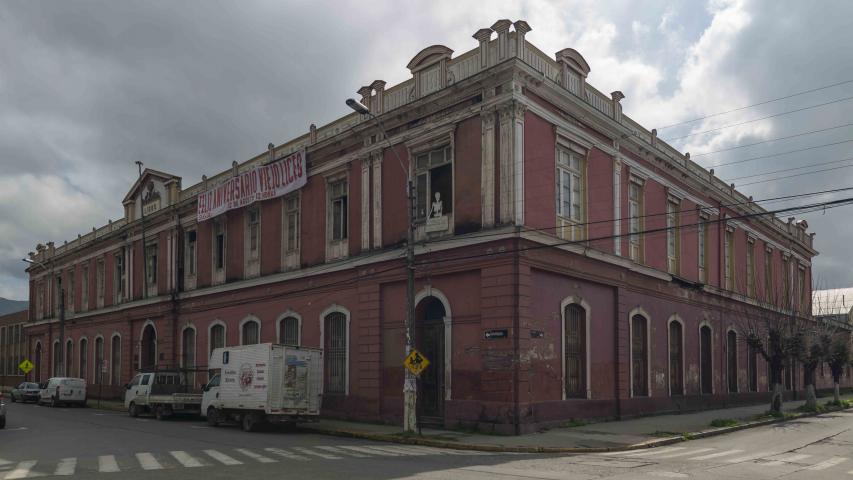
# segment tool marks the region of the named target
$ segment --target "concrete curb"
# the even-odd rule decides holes
[[[749,422],[729,427],[714,428],[695,432],[689,432],[679,436],[662,438],[630,445],[611,447],[554,447],[532,446],[510,446],[487,444],[468,444],[456,442],[415,437],[403,437],[391,434],[363,432],[343,429],[327,429],[304,425],[299,426],[300,430],[320,434],[350,438],[354,438],[384,442],[471,451],[521,453],[599,453],[637,450],[674,444],[690,440],[712,437],[746,429],[754,428],[849,410],[853,407],[835,409],[820,413],[812,413],[808,412],[796,413],[792,418],[774,418]]]

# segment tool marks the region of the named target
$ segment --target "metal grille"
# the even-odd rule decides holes
[[[118,336],[114,336],[111,341],[111,385],[117,385],[121,384],[121,338]]]
[[[712,375],[712,336],[710,327],[704,326],[700,328],[700,364],[701,386],[701,392],[704,394],[711,394],[713,390]]]
[[[671,395],[683,395],[683,358],[682,325],[677,320],[670,323],[669,329],[670,379],[670,391]]]
[[[285,345],[294,346],[299,346],[299,323],[297,318],[291,317],[286,317],[280,321],[280,342]]]
[[[728,388],[729,392],[737,392],[738,390],[737,353],[737,334],[733,331],[729,331],[727,335],[727,366]]]
[[[104,351],[103,338],[97,338],[95,346],[95,359],[94,384],[101,384],[103,376],[102,377],[101,369],[103,365],[104,359]]]
[[[573,304],[567,306],[565,310],[565,385],[567,397],[586,397],[585,377],[586,351],[586,345],[585,310],[579,305]]]
[[[221,348],[225,346],[225,329],[223,325],[214,325],[210,331],[210,351],[208,357],[212,354],[213,350],[217,348]]]
[[[88,376],[87,374],[88,362],[88,342],[85,338],[80,341],[79,354],[79,377],[86,380]]]
[[[259,343],[259,326],[258,322],[254,321],[248,321],[243,324],[242,331],[242,335],[243,345],[250,345]]]
[[[181,351],[182,355],[181,361],[183,368],[194,369],[196,366],[196,331],[192,328],[185,328],[182,333],[182,347]],[[188,375],[189,385],[195,385],[195,373],[193,372]]]
[[[347,364],[347,343],[346,318],[344,314],[339,312],[332,312],[325,317],[324,347],[325,369],[325,394],[346,394],[347,376],[346,368]]]
[[[632,319],[632,366],[633,378],[632,391],[634,396],[648,396],[648,374],[647,351],[647,322],[644,316],[636,315]]]

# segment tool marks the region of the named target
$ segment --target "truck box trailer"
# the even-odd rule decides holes
[[[291,423],[315,421],[319,418],[322,392],[322,351],[318,349],[266,343],[262,344],[218,348],[213,351],[208,366],[215,374],[204,388],[201,409],[201,413],[213,427],[227,420],[237,420],[245,431],[252,431],[260,423]]]

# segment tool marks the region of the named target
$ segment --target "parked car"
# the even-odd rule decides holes
[[[124,403],[130,416],[135,417],[144,412],[152,412],[158,420],[163,420],[173,415],[184,414],[198,415],[203,395],[193,391],[195,387],[190,379],[192,372],[185,370],[162,370],[154,372],[146,372],[138,374],[126,385],[126,389]]]
[[[86,406],[86,384],[85,380],[79,378],[59,377],[55,377],[49,379],[45,387],[39,393],[38,404],[49,403],[52,407],[56,407],[62,404]]]
[[[6,422],[6,407],[5,403],[4,394],[0,392],[0,429],[1,429],[5,428]]]
[[[30,382],[23,382],[11,390],[10,395],[11,402],[14,403],[18,401],[24,402],[29,401],[37,402],[38,401],[41,388],[38,383]]]

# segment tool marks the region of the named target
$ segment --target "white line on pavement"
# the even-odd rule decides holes
[[[136,453],[135,455],[141,467],[145,470],[156,470],[164,468],[151,453],[147,452],[142,452],[140,453]]]
[[[738,463],[746,461],[753,460],[777,454],[776,452],[768,451],[761,452],[756,452],[746,455],[724,460],[725,462],[730,463]]]
[[[105,455],[98,457],[99,466],[98,471],[108,473],[111,472],[119,472],[120,470],[114,455]]]
[[[185,467],[200,467],[204,465],[201,462],[184,451],[171,451],[170,454],[180,463]]]
[[[290,447],[295,451],[305,454],[320,457],[329,460],[338,460],[343,458],[341,457],[325,453],[317,452],[308,449],[303,447]]]
[[[356,453],[352,451],[348,451],[342,448],[331,446],[315,446],[314,448],[320,449],[331,453],[358,458],[368,458],[368,456],[360,453]]]
[[[6,480],[10,480],[26,478],[29,474],[31,469],[34,467],[38,460],[31,460],[29,461],[23,461],[18,463],[15,468],[8,473],[5,477]]]
[[[55,470],[54,475],[61,476],[66,476],[73,475],[76,468],[77,460],[75,456],[70,458],[64,458],[59,461]]]
[[[673,458],[681,456],[693,455],[713,450],[713,448],[701,448],[697,449],[690,449],[688,450],[660,456],[659,458]]]
[[[264,450],[271,453],[290,459],[297,460],[309,460],[308,458],[301,455],[298,455],[283,449],[275,448],[265,448]]]
[[[405,447],[399,446],[373,446],[369,448],[380,449],[387,451],[399,453],[402,455],[413,456],[419,456],[428,455],[428,453],[420,451],[414,450],[410,450]]]
[[[204,453],[218,461],[226,465],[238,465],[243,463],[237,459],[215,450],[204,450]]]
[[[712,454],[705,455],[697,457],[690,458],[687,460],[698,461],[707,460],[720,457],[726,456],[743,452],[743,450],[733,449],[734,450],[729,450]]]
[[[808,470],[823,470],[834,466],[844,462],[848,459],[845,457],[832,457],[832,458],[805,468]]]
[[[236,451],[257,461],[261,463],[275,463],[278,461],[271,458],[258,454],[247,449],[237,448]]]
[[[358,452],[363,453],[368,455],[391,456],[400,456],[400,454],[381,451],[371,449],[366,447],[356,446],[341,446],[341,448]]]
[[[762,463],[763,466],[777,466],[782,465],[786,463],[791,463],[796,462],[810,457],[813,455],[805,454],[789,454],[785,455],[780,455],[773,460],[766,463]]]
[[[659,455],[660,454],[683,450],[687,447],[666,447],[664,448],[657,448],[646,450],[639,452],[635,452],[626,454],[623,456],[630,457],[642,457]]]

